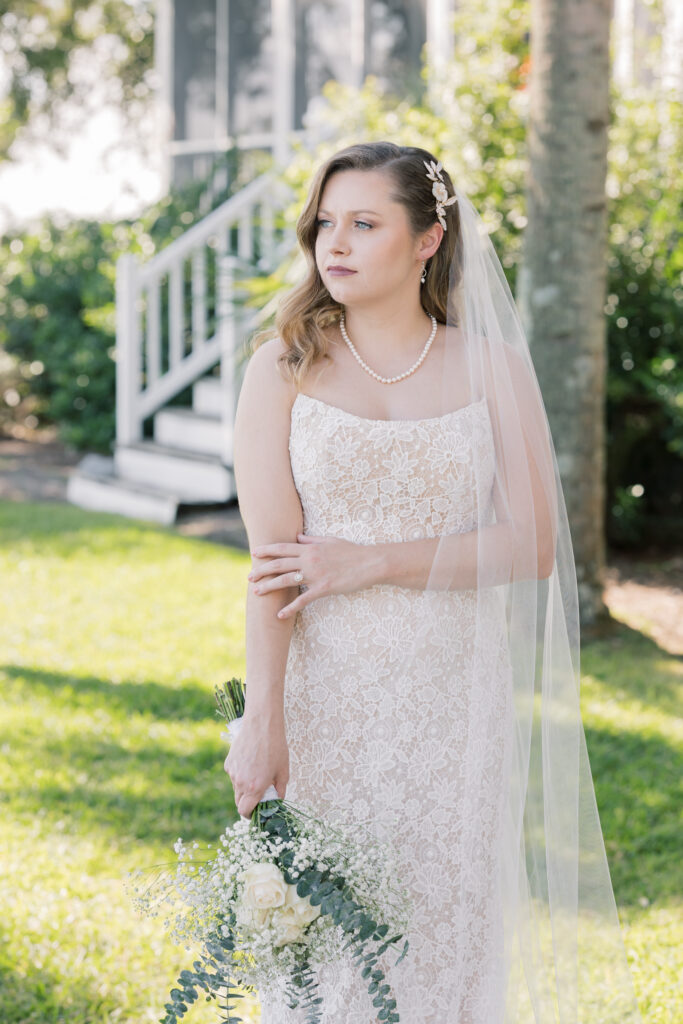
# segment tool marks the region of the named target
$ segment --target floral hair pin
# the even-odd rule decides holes
[[[436,199],[436,208],[437,216],[444,230],[447,230],[447,225],[445,219],[445,207],[457,202],[457,195],[449,197],[447,188],[442,176],[441,171],[443,166],[440,161],[436,162],[432,161],[428,162],[423,160],[423,162],[427,168],[427,175],[434,183],[432,187],[432,193]]]

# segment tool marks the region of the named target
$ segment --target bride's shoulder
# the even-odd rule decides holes
[[[249,364],[254,363],[260,367],[264,365],[268,365],[275,366],[279,358],[286,354],[287,347],[280,336],[277,335],[262,341],[255,345],[249,358]]]
[[[296,389],[283,364],[283,358],[287,353],[287,347],[278,335],[260,343],[253,350],[246,364],[240,390],[240,401],[261,410],[262,415],[266,408],[274,411],[278,410],[284,415],[288,415],[296,395]]]
[[[292,350],[280,336],[276,335],[255,345],[249,358],[243,377],[242,390],[246,389],[247,394],[261,395],[261,402],[269,401],[277,406],[284,416],[288,416],[299,392],[317,384],[326,367],[330,367],[335,363],[334,354],[339,345],[334,325],[322,328],[324,344],[315,357],[308,362],[305,370],[296,364],[301,355],[298,351],[293,358]]]
[[[292,350],[279,335],[277,335],[259,343],[253,350],[253,354],[250,357],[250,362],[256,360],[259,366],[264,363],[272,368],[282,367],[287,358],[291,354]],[[339,346],[340,333],[338,328],[334,324],[319,328],[323,341],[322,347],[318,345],[317,357],[312,361],[316,363],[330,356]],[[297,347],[297,355],[300,356],[305,346]]]
[[[281,337],[277,335],[257,344],[250,355],[245,373],[249,372],[251,376],[258,376],[265,384],[269,381],[273,383],[279,379],[283,384],[287,383],[289,376],[285,365],[290,350]]]

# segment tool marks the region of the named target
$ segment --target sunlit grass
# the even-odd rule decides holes
[[[179,835],[211,841],[236,814],[222,762],[226,750],[213,709],[213,686],[232,675],[244,675],[244,601],[248,553],[184,537],[157,527],[59,504],[0,504],[0,678],[3,700],[0,728],[1,875],[0,1020],[3,1024],[145,1024],[159,1019],[168,991],[191,956],[170,942],[159,923],[137,917],[122,887],[127,870],[172,859],[172,843]],[[605,839],[636,989],[646,1024],[674,1024],[683,935],[677,894],[681,889],[676,823],[680,763],[676,765],[676,696],[680,691],[681,663],[625,624],[614,638],[583,647],[582,707]],[[187,1016],[188,1024],[207,1024],[216,1020],[216,1004],[199,1003]],[[257,1000],[251,999],[245,1019],[258,1020]]]
[[[3,707],[0,726],[2,827],[0,1014],[1,1024],[68,1024],[157,1021],[179,970],[191,964],[192,957],[168,939],[160,923],[138,917],[122,887],[127,870],[174,859],[172,844],[178,835],[211,841],[236,816],[229,779],[221,769],[227,747],[220,738],[220,720],[214,715],[213,686],[233,674],[244,676],[244,591],[249,557],[244,552],[183,538],[152,526],[54,504],[0,505],[0,570],[2,581],[0,640]],[[207,1023],[217,1018],[216,1004],[200,1003],[187,1019]],[[252,998],[250,1019],[258,1020],[257,1001]]]
[[[661,650],[653,640],[624,624],[611,639],[587,644],[582,649],[582,710],[592,771],[613,884],[640,1009],[647,1024],[681,1024],[680,978],[683,974],[683,861],[680,853],[683,842],[681,819],[683,767],[683,725],[681,721],[683,660]]]

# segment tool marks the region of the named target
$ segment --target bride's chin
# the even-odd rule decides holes
[[[358,276],[355,274],[346,275],[332,276],[328,275],[327,280],[327,286],[330,291],[332,287],[336,287],[347,283]]]
[[[352,287],[336,287],[328,282],[327,289],[331,297],[337,301],[345,303],[349,301],[349,292],[353,297],[353,301],[362,301],[364,297],[364,293]]]

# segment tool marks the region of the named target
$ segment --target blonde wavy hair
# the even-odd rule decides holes
[[[297,239],[306,259],[307,273],[301,282],[282,297],[277,308],[274,326],[259,332],[250,341],[252,351],[271,338],[279,336],[287,349],[278,359],[298,389],[312,364],[327,355],[328,342],[323,329],[338,320],[344,306],[333,299],[322,280],[316,262],[317,212],[326,182],[336,172],[349,169],[366,170],[385,169],[393,187],[390,198],[405,205],[413,238],[417,238],[437,222],[436,202],[424,162],[438,162],[432,153],[420,147],[402,146],[386,141],[353,144],[335,153],[320,166],[313,178],[305,204],[296,226]],[[426,262],[427,276],[420,293],[422,307],[440,323],[457,324],[457,315],[448,307],[450,267],[454,257],[461,249],[460,220],[457,202],[445,208],[444,214],[448,227],[437,250]],[[455,193],[449,173],[444,169],[440,171],[450,196]]]

